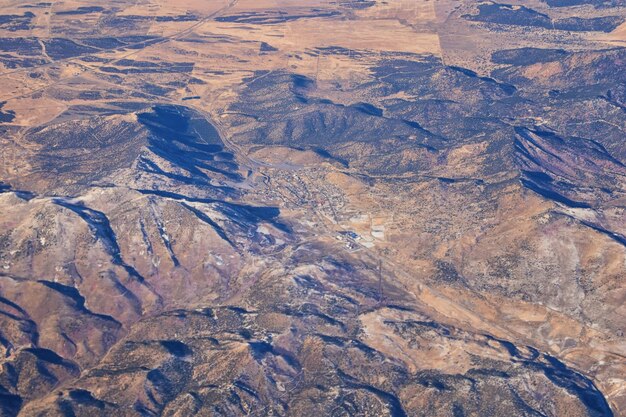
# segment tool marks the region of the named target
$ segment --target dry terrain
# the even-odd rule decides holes
[[[0,5],[0,416],[92,416],[626,416],[626,4],[619,0],[510,0],[506,3],[453,0],[186,0],[39,1],[1,0]]]

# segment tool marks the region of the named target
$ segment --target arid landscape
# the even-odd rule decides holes
[[[0,0],[0,416],[334,416],[507,416],[626,416],[626,4],[621,0],[520,0],[503,3],[460,0],[91,0],[35,2]]]

